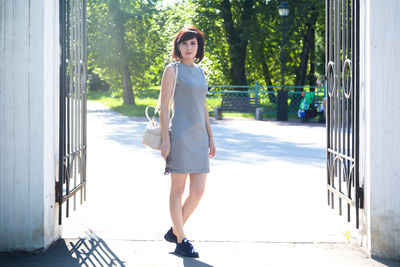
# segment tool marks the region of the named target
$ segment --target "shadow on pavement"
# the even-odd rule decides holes
[[[183,266],[186,267],[215,267],[212,265],[210,265],[198,260],[198,259],[183,257],[172,252],[170,254],[183,259]]]
[[[109,247],[106,243],[95,234],[92,232],[88,234],[88,238],[83,238],[77,239],[72,242],[61,239],[54,243],[49,249],[42,253],[0,253],[0,266],[38,266],[42,267],[53,266],[66,266],[70,267],[79,266],[117,266],[124,267],[125,265]]]
[[[214,161],[224,160],[234,162],[243,162],[243,156],[237,156],[246,151],[246,158],[255,157],[248,161],[254,163],[257,161],[266,162],[272,158],[301,164],[314,164],[322,167],[326,156],[324,147],[316,147],[312,144],[304,142],[295,142],[285,141],[278,138],[267,133],[259,134],[255,134],[237,129],[232,129],[226,126],[226,122],[212,121],[212,126],[214,133],[214,137],[217,148],[217,153],[218,157],[214,158]],[[136,117],[127,117],[110,110],[88,110],[88,113],[94,114],[106,124],[101,126],[104,131],[106,125],[118,126],[116,128],[112,127],[113,133],[107,134],[105,138],[136,150],[145,149],[141,142],[141,138],[146,127],[147,119]],[[285,126],[298,126],[302,127],[306,126],[318,128],[324,128],[316,124],[312,126],[300,123],[283,123],[275,122],[275,124],[282,126],[282,131],[287,131]]]
[[[384,266],[391,267],[400,267],[400,260],[391,260],[379,258],[372,256],[371,258],[376,261],[384,265]]]
[[[123,267],[125,265],[113,251],[109,247],[105,241],[97,236],[94,232],[90,231],[92,232],[88,233],[89,238],[83,238],[79,239],[75,242],[69,242],[70,251],[71,256],[75,257],[79,260],[80,266],[84,265],[99,266],[119,266]]]

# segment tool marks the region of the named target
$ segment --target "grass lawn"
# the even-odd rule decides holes
[[[112,109],[117,112],[127,116],[144,117],[145,115],[145,110],[148,105],[156,106],[159,92],[159,87],[151,87],[151,88],[138,92],[135,96],[136,105],[124,105],[123,102],[122,97],[113,97],[110,92],[106,92],[90,91],[88,93],[88,100],[96,101],[104,104]]]
[[[127,116],[144,117],[145,115],[145,110],[148,105],[156,106],[159,93],[159,87],[151,87],[151,88],[137,92],[135,96],[136,106],[128,105],[124,105],[123,102],[122,97],[113,97],[110,92],[88,91],[88,100],[95,101],[102,103],[109,107],[115,111],[122,114]],[[224,113],[223,116],[226,117],[254,118],[254,114],[242,113]],[[215,101],[207,99],[207,103],[209,108],[209,112],[210,116],[214,116],[214,107],[218,105]]]
[[[88,94],[88,100],[95,101],[102,103],[109,107],[115,111],[124,115],[128,116],[141,117],[145,117],[145,110],[148,105],[156,106],[160,88],[157,85],[148,89],[142,90],[136,93],[135,97],[136,105],[124,105],[123,102],[122,97],[113,97],[111,93],[107,92],[89,91]],[[223,113],[223,117],[255,118],[255,115],[250,113]],[[214,108],[220,104],[216,99],[212,98],[207,98],[207,103],[210,116],[214,116]],[[264,114],[264,119],[276,119],[276,114]],[[298,119],[297,114],[289,114],[289,119]]]

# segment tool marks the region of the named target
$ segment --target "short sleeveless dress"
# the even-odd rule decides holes
[[[205,115],[204,108],[206,96],[208,90],[206,80],[202,69],[196,63],[193,67],[182,63],[170,63],[176,68],[178,68],[178,74],[175,91],[174,100],[175,114],[172,120],[172,124],[170,134],[170,139],[171,149],[166,161],[165,174],[174,173],[209,173],[209,139],[206,127]]]

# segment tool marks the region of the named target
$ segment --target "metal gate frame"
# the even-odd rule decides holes
[[[74,211],[76,208],[76,195],[80,190],[80,199],[81,205],[86,198],[86,160],[87,142],[86,134],[87,108],[86,104],[87,100],[86,89],[87,56],[86,47],[86,0],[60,0],[59,13],[59,22],[61,58],[60,65],[60,108],[59,153],[59,179],[56,183],[56,200],[59,204],[59,224],[62,224],[62,206],[66,201],[66,217],[69,217],[69,202],[71,197],[73,197]]]
[[[360,0],[326,0],[326,67],[327,89],[327,118],[326,122],[327,130],[327,183],[328,203],[333,209],[335,196],[339,199],[339,214],[342,215],[342,201],[347,202],[347,220],[350,221],[351,207],[355,207],[356,228],[359,229],[359,209],[363,209],[363,187],[360,183],[359,168],[359,113],[360,85],[359,80],[360,14]]]

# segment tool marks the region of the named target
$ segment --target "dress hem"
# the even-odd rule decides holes
[[[210,170],[209,169],[205,170],[177,170],[168,169],[164,174],[165,175],[167,175],[171,173],[181,173],[181,174],[185,173],[189,174],[194,173],[210,173]]]

